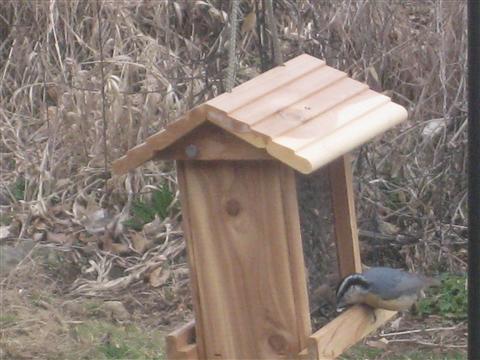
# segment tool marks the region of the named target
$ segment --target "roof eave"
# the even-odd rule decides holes
[[[203,104],[194,108],[186,113],[178,119],[166,126],[166,128],[155,134],[147,138],[145,142],[127,151],[125,155],[113,162],[112,167],[112,172],[117,175],[123,175],[155,157],[155,153],[162,150],[176,141],[206,121],[206,106]]]

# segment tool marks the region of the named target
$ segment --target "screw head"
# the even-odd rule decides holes
[[[190,144],[186,146],[185,150],[185,154],[190,158],[194,158],[198,156],[199,151],[197,146],[193,144]]]

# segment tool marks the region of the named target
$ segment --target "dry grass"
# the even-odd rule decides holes
[[[8,234],[7,240],[33,238],[72,252],[82,270],[67,290],[77,295],[104,296],[137,286],[167,263],[174,269],[167,274],[155,273],[161,283],[176,284],[175,291],[186,285],[185,258],[175,214],[156,227],[160,236],[140,234],[118,225],[128,216],[132,200],[146,197],[162,183],[175,190],[175,177],[171,165],[150,163],[126,176],[112,178],[107,168],[113,160],[188,109],[222,92],[227,62],[229,1],[199,1],[177,0],[155,1],[85,0],[29,1],[5,0],[0,3],[0,186],[1,225]],[[369,84],[373,89],[387,93],[410,110],[410,121],[359,150],[355,168],[358,178],[360,226],[368,263],[394,263],[430,271],[464,270],[466,262],[466,6],[464,1],[306,1],[277,0],[275,11],[284,59],[305,52],[326,59],[328,63]],[[241,29],[237,43],[237,84],[270,67],[271,42],[259,9],[256,23],[254,19],[256,1],[242,0],[240,4]],[[115,267],[125,271],[121,277],[115,276]]]
[[[54,265],[60,265],[52,259],[60,259],[63,255],[54,250],[37,248],[16,268],[7,281],[1,282],[0,341],[0,359],[57,359],[61,360],[78,359],[163,359],[163,341],[165,330],[157,324],[142,321],[144,309],[155,297],[148,299],[140,306],[134,301],[131,293],[127,292],[121,297],[111,297],[115,302],[92,298],[70,299],[63,296],[60,272],[65,269]],[[112,307],[111,303],[120,304],[119,299],[126,306]],[[156,308],[149,308],[150,313],[154,313]]]

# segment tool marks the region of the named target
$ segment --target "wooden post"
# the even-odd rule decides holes
[[[196,320],[196,338],[198,359],[272,359],[296,356],[306,345],[306,341],[311,332],[307,292],[300,232],[294,174],[291,169],[275,161],[263,160],[245,161],[177,161],[177,169],[190,267]]]
[[[336,240],[337,256],[340,275],[342,278],[352,273],[358,272],[362,271],[358,238],[355,209],[353,188],[352,171],[349,156],[345,155],[332,162],[329,166],[329,173],[332,198],[332,204],[334,219],[334,228]]]

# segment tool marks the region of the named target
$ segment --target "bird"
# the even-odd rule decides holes
[[[375,309],[383,309],[395,311],[405,311],[410,309],[419,299],[423,295],[423,290],[431,286],[440,286],[440,281],[436,279],[398,269],[386,267],[373,267],[361,273],[355,273],[347,276],[342,280],[337,288],[336,295],[337,311],[340,312],[350,305],[359,304],[363,304]]]

